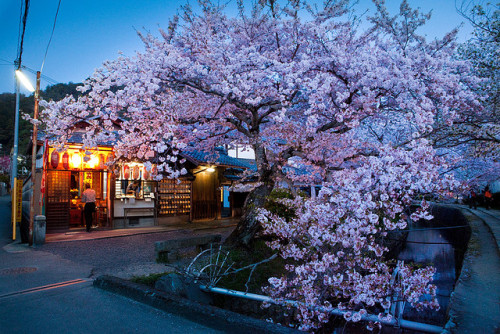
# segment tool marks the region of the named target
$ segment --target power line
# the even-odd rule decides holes
[[[24,33],[25,35],[27,17],[29,9],[29,0],[25,0],[25,4],[24,13],[22,20],[22,30],[21,37],[18,50],[18,56],[16,60],[16,65],[19,67],[16,69],[20,69],[22,61],[23,44],[24,40]]]
[[[20,3],[21,4],[20,8],[19,17],[18,34],[17,50],[16,55],[19,55],[19,51],[21,34],[22,21],[23,9],[23,0],[21,0]]]
[[[41,78],[42,78],[51,84],[56,84],[60,83],[60,82],[46,75],[42,74],[41,73]],[[22,68],[34,74],[36,74],[37,71],[34,70],[24,65],[21,65],[21,69]],[[15,61],[14,63],[11,61],[5,60],[7,59],[0,58],[0,61],[2,61],[6,63],[7,64],[0,64],[0,66],[3,65],[10,65],[14,64],[15,66]]]
[[[56,80],[43,74],[41,74],[41,78],[42,78],[52,84],[57,84],[60,83]],[[23,65],[21,67],[34,74],[35,74],[37,73],[38,72],[30,68]]]
[[[449,229],[464,228],[471,227],[468,225],[460,225],[458,226],[452,226],[436,227],[432,227],[420,228],[404,230],[394,230],[386,231],[384,232],[391,233],[395,233],[419,231],[438,230]]]
[[[59,10],[61,2],[61,0],[59,0],[58,5],[55,16],[52,31],[50,37],[45,53],[41,67],[40,72],[42,72],[47,54],[55,29],[56,23]]]

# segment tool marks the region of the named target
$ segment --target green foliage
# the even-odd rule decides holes
[[[0,155],[9,155],[13,146],[14,142],[15,109],[16,101],[15,94],[5,93],[0,94],[0,118],[2,121],[2,125],[0,128],[0,143],[2,146],[2,151]],[[30,139],[31,127],[30,123],[24,120],[19,116],[19,139],[18,148],[19,154],[24,154]],[[27,97],[23,95],[20,95],[20,103],[19,107],[21,116],[24,113],[33,114],[34,104],[33,96]]]
[[[2,93],[0,96],[0,118],[2,121],[2,125],[0,128],[0,144],[3,146],[0,155],[9,155],[13,146],[14,142],[15,110],[16,99],[14,93]],[[34,96],[25,96],[20,93],[20,103],[19,108],[20,112],[19,123],[19,135],[18,150],[19,154],[31,154],[31,152],[27,152],[29,143],[31,138],[32,125],[21,117],[25,113],[33,115],[34,111]],[[68,94],[76,96],[80,95],[75,88],[80,84],[71,83],[67,84],[59,84],[47,87],[46,90],[40,93],[42,99],[49,100],[59,100],[63,98]]]
[[[65,84],[61,83],[47,87],[43,93],[42,91],[41,97],[45,100],[51,100],[58,101],[62,99],[68,95],[72,95],[76,98],[82,94],[75,89],[82,84],[76,83],[69,82],[71,83]]]
[[[293,195],[290,190],[282,188],[277,188],[279,189],[274,189],[268,197],[266,202],[264,206],[265,209],[274,214],[285,219],[288,222],[295,218],[296,218],[296,211],[281,203],[279,200],[284,199],[294,199]]]
[[[285,261],[279,256],[272,260],[259,264],[253,272],[249,281],[249,277],[252,269],[250,268],[225,276],[219,281],[218,286],[241,291],[246,291],[247,287],[245,285],[247,284],[249,292],[258,293],[262,293],[262,287],[267,286],[269,277],[281,277],[284,270]],[[250,248],[244,248],[232,249],[230,252],[230,262],[234,263],[233,268],[236,269],[260,262],[272,256],[275,252],[267,246],[263,240],[255,240],[252,244]]]

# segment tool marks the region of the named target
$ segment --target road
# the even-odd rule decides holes
[[[91,279],[99,273],[107,273],[125,268],[123,273],[130,273],[131,268],[137,271],[141,265],[154,266],[154,259],[151,258],[153,240],[162,237],[162,233],[121,238],[51,244],[47,244],[37,249],[24,246],[11,244],[10,215],[10,201],[8,197],[0,197],[0,315],[0,333],[197,333],[224,333],[223,325],[214,328],[207,326],[202,319],[186,319],[93,287]],[[145,244],[150,245],[151,250],[140,251],[140,247]]]

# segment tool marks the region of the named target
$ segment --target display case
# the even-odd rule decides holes
[[[158,197],[157,201],[158,205],[158,215],[171,216],[189,214],[191,210],[191,182],[186,180],[177,180],[163,179],[158,184]]]

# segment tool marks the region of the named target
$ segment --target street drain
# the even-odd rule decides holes
[[[9,268],[0,270],[0,275],[15,275],[29,273],[33,272],[37,270],[37,268],[33,267],[19,267],[15,268]]]

